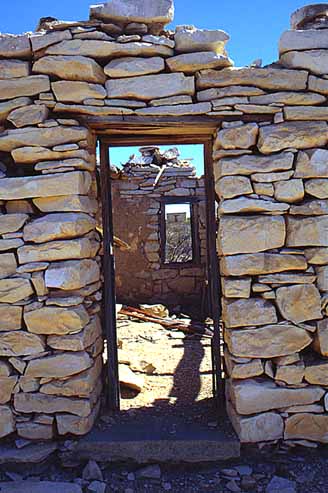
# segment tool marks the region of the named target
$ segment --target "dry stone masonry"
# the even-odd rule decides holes
[[[93,425],[100,406],[103,339],[100,320],[101,284],[100,239],[96,229],[95,215],[100,206],[95,177],[95,120],[105,129],[108,122],[118,121],[121,126],[132,117],[141,125],[153,119],[205,122],[217,127],[213,156],[218,209],[218,252],[221,278],[227,384],[227,410],[242,443],[278,440],[328,442],[328,181],[328,3],[300,8],[292,17],[292,28],[281,36],[278,61],[267,67],[234,68],[225,48],[229,38],[226,32],[201,30],[191,26],[178,26],[174,32],[163,29],[173,18],[172,0],[115,0],[92,7],[90,21],[72,22],[42,19],[36,32],[17,36],[0,34],[0,372],[0,437],[16,432],[23,438],[50,439],[57,434],[85,434]]]
[[[126,303],[162,303],[177,305],[186,304],[200,306],[206,283],[206,261],[207,253],[206,230],[206,203],[204,178],[197,177],[195,168],[189,160],[179,159],[179,152],[177,148],[170,149],[162,154],[157,147],[146,147],[141,149],[143,156],[133,155],[112,183],[114,227],[115,235],[126,242],[130,250],[130,254],[123,250],[116,252],[115,258],[116,292],[118,301]],[[166,264],[162,261],[166,251],[164,241],[161,241],[161,227],[164,220],[164,201],[171,198],[179,200],[194,200],[195,221],[197,225],[198,247],[198,258],[193,260],[186,247],[189,247],[188,236],[191,244],[191,225],[187,223],[184,214],[169,214],[167,228],[171,227],[173,234],[175,225],[177,232],[176,238],[167,238],[171,241],[180,239],[180,243],[168,258]],[[183,236],[183,226],[187,226],[187,234]],[[177,256],[174,268],[170,265],[174,260]]]

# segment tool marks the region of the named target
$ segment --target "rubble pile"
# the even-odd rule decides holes
[[[194,158],[186,159],[179,159],[180,154],[179,149],[175,147],[167,150],[163,151],[158,146],[147,146],[139,149],[141,156],[133,155],[130,158],[123,166],[124,173],[131,174],[136,167],[139,168],[150,167],[159,169],[164,167],[193,168],[191,162]],[[195,174],[195,170],[191,170],[191,174]]]

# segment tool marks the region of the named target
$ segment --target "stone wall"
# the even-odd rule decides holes
[[[228,412],[242,442],[257,442],[281,439],[327,442],[328,415],[327,388],[328,327],[327,323],[328,261],[327,163],[328,159],[328,64],[327,7],[323,4],[296,12],[292,18],[292,29],[281,36],[279,61],[270,66],[233,69],[224,47],[229,37],[222,31],[208,31],[179,26],[174,33],[162,29],[173,17],[172,1],[134,1],[116,0],[91,9],[90,22],[41,22],[37,33],[18,36],[0,35],[0,162],[1,237],[0,272],[0,437],[16,431],[22,438],[49,438],[55,433],[83,433],[91,427],[99,406],[102,339],[98,316],[101,292],[97,237],[93,216],[97,208],[93,173],[95,160],[94,123],[104,129],[115,121],[120,125],[138,121],[139,129],[152,118],[163,121],[188,122],[218,126],[214,149],[216,188],[220,201],[218,247],[223,288],[223,319],[225,326]]]
[[[171,166],[166,168],[160,178],[159,183],[155,186],[155,181],[158,174],[158,169],[154,167],[133,167],[132,173],[123,175],[124,179],[112,181],[113,202],[114,234],[129,245],[129,251],[117,251],[115,255],[116,289],[118,302],[131,303],[162,303],[176,306],[180,304],[193,304],[201,308],[201,303],[206,281],[207,250],[206,243],[206,213],[204,179],[196,177],[196,170],[192,167]],[[178,266],[171,267],[163,263],[161,257],[161,240],[160,236],[161,228],[161,217],[160,212],[161,200],[166,197],[196,198],[200,201],[194,206],[198,209],[199,249],[200,259],[193,263],[182,263]]]
[[[210,80],[218,94],[247,100],[241,105],[235,105],[236,110],[271,114],[270,121],[263,123],[223,122],[215,140],[214,163],[217,193],[220,199],[218,245],[223,294],[223,318],[225,325],[225,363],[229,378],[226,389],[228,414],[243,443],[283,439],[290,441],[308,440],[327,443],[328,417],[328,310],[328,148],[327,106],[328,84],[327,76],[328,30],[290,30],[283,34],[280,43],[280,64],[268,69],[245,69],[208,74],[200,77],[200,81]]]

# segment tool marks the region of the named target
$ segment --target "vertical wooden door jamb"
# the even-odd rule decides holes
[[[104,280],[103,321],[107,343],[107,355],[108,379],[106,392],[108,409],[112,411],[116,411],[120,409],[120,394],[118,368],[117,334],[116,327],[116,305],[115,282],[115,273],[114,252],[113,248],[114,244],[113,227],[112,202],[109,149],[109,145],[100,140],[100,166],[101,188],[102,213],[103,227],[103,248],[104,252],[103,259],[103,272]]]
[[[214,323],[214,334],[211,342],[213,373],[213,388],[219,413],[224,414],[224,382],[222,376],[222,356],[220,336],[220,320],[222,311],[221,300],[221,289],[219,269],[219,262],[216,249],[217,223],[216,221],[215,202],[214,177],[213,167],[212,146],[212,140],[208,140],[204,145],[204,162],[205,172],[207,231],[207,239],[208,275],[210,294],[211,315]]]

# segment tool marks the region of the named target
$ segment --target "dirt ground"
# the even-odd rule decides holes
[[[123,348],[119,350],[119,360],[129,362],[131,370],[144,381],[141,393],[121,386],[121,411],[129,411],[146,409],[153,409],[154,413],[160,412],[164,409],[178,416],[195,419],[209,418],[207,411],[200,412],[200,408],[213,406],[213,398],[211,352],[211,338],[194,335],[187,335],[182,332],[165,329],[160,325],[147,322],[135,322],[120,316],[117,322],[118,339],[121,343]]]

